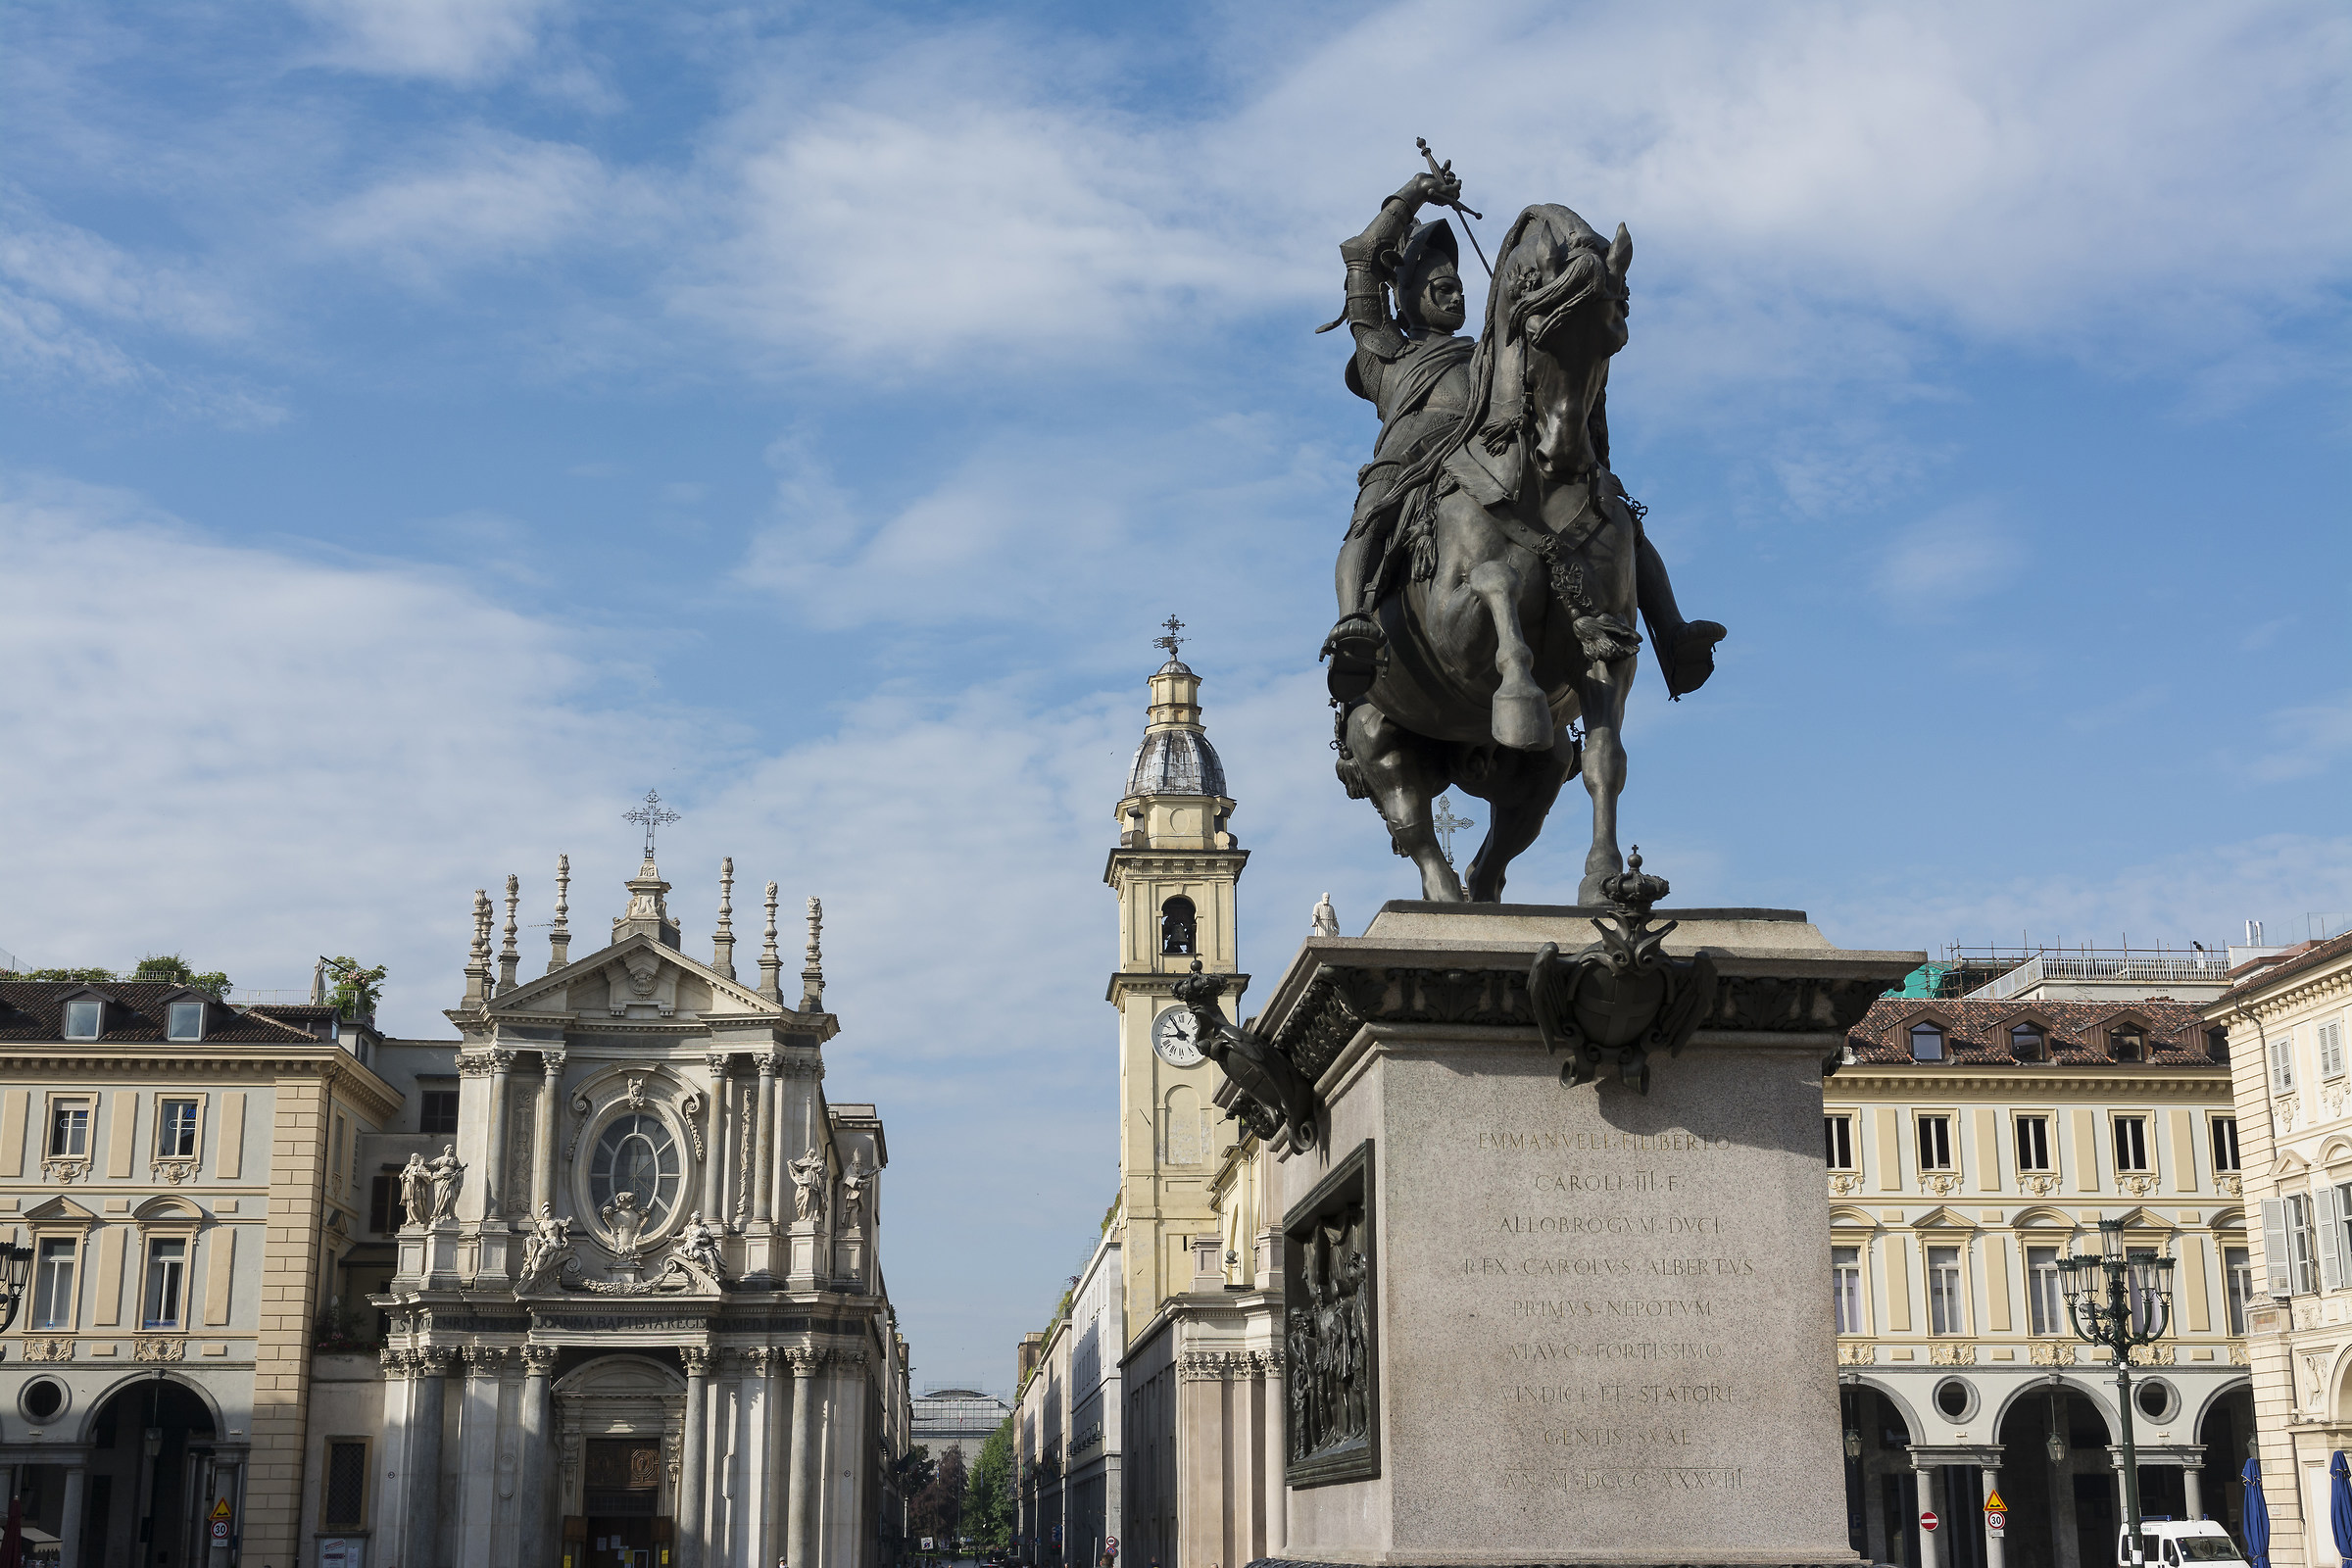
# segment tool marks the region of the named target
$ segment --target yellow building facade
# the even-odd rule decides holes
[[[1920,1568],[2081,1568],[2111,1561],[2121,1517],[2118,1387],[2107,1355],[2077,1341],[2059,1289],[2058,1258],[2096,1250],[2099,1220],[2124,1219],[2129,1249],[2177,1259],[2171,1330],[2134,1372],[2133,1407],[2144,1512],[2239,1521],[2243,1498],[2233,1481],[2251,1434],[2252,1406],[2243,1332],[2252,1279],[2227,1044],[2190,1002],[2130,994],[2103,1001],[2058,1000],[2034,987],[2006,997],[1883,999],[1851,1034],[1845,1061],[1826,1083],[1824,1152],[1832,1203],[1832,1270],[1851,1541],[1873,1560]],[[2009,1506],[2007,1538],[1990,1539],[1983,1516],[1995,1490]]]

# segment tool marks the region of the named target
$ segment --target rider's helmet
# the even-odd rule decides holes
[[[1447,220],[1441,219],[1416,226],[1396,252],[1394,276],[1398,318],[1408,328],[1419,329],[1424,325],[1417,315],[1417,300],[1430,275],[1442,267],[1459,270],[1458,241]]]

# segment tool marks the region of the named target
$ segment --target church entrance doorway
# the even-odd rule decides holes
[[[583,1507],[588,1551],[579,1568],[670,1568],[670,1519],[659,1513],[662,1478],[662,1440],[649,1436],[587,1440],[584,1446]]]

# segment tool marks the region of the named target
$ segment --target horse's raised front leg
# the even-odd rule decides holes
[[[1395,853],[1412,859],[1421,873],[1424,900],[1461,903],[1464,897],[1460,881],[1440,848],[1432,817],[1432,803],[1447,784],[1436,744],[1399,726],[1367,703],[1348,712],[1346,740],[1390,832]]]
[[[1496,636],[1495,665],[1500,680],[1491,704],[1491,729],[1496,744],[1522,751],[1546,751],[1552,746],[1554,734],[1549,703],[1543,689],[1531,676],[1534,656],[1522,631],[1517,605],[1523,586],[1519,573],[1501,561],[1488,560],[1471,567],[1465,583],[1489,609]]]
[[[1630,659],[1611,665],[1592,665],[1578,683],[1586,726],[1582,775],[1592,804],[1592,840],[1579,893],[1579,904],[1595,905],[1605,902],[1599,884],[1624,868],[1618,846],[1618,802],[1626,781],[1627,765],[1622,734],[1625,694],[1635,672],[1635,661]]]

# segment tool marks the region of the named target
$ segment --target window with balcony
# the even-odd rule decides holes
[[[1833,1297],[1837,1332],[1840,1334],[1858,1334],[1866,1332],[1863,1317],[1861,1249],[1856,1246],[1833,1248]]]
[[[1909,1032],[1912,1058],[1916,1061],[1942,1061],[1945,1057],[1945,1039],[1943,1030],[1936,1024],[1923,1022],[1913,1026]]]
[[[158,1111],[156,1155],[163,1159],[194,1158],[196,1154],[199,1126],[199,1106],[197,1101],[184,1099],[166,1099],[159,1102]]]
[[[1854,1169],[1851,1115],[1834,1114],[1825,1116],[1825,1157],[1829,1169],[1842,1171]]]
[[[2025,1173],[2046,1173],[2053,1169],[2050,1156],[2048,1132],[2049,1118],[2043,1115],[2023,1115],[2016,1120],[2018,1169]]]
[[[201,1002],[174,1002],[168,1006],[167,1039],[173,1041],[199,1041],[203,1039],[205,1006]]]
[[[1952,1170],[1950,1127],[1950,1117],[1942,1115],[1922,1115],[1917,1122],[1919,1167],[1923,1172]]]
[[[2030,1334],[2045,1338],[2069,1335],[2072,1331],[2067,1318],[2058,1263],[2060,1249],[2054,1247],[2028,1247],[2026,1252]]]
[[[2230,1336],[2242,1338],[2246,1332],[2247,1313],[2254,1297],[2254,1284],[2249,1249],[2242,1247],[2224,1248],[2224,1260],[2227,1285]]]
[[[2125,1173],[2145,1173],[2151,1169],[2148,1157],[2147,1119],[2142,1116],[2118,1116],[2114,1122],[2116,1170]]]
[[[74,1293],[77,1258],[77,1242],[70,1238],[49,1238],[39,1242],[33,1286],[32,1317],[33,1327],[54,1330],[74,1327]]]
[[[149,1242],[141,1322],[146,1329],[175,1330],[181,1326],[188,1245],[184,1239],[159,1239]]]
[[[1960,1248],[1932,1246],[1928,1250],[1928,1274],[1931,1335],[1955,1336],[1965,1334],[1964,1289]]]
[[[2214,1170],[2218,1173],[2234,1173],[2240,1169],[2238,1145],[2235,1117],[2216,1116],[2209,1121]]]

